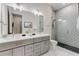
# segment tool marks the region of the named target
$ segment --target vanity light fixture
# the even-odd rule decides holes
[[[12,7],[15,9],[13,10],[19,9],[20,11],[25,10],[23,6],[17,3],[18,4],[14,4]]]
[[[39,15],[37,16],[42,15],[44,14],[37,9],[33,9],[25,7],[19,3],[16,3],[12,4],[5,4],[13,8],[14,10],[19,9],[20,11],[24,11],[22,10],[31,12],[35,15]]]
[[[65,23],[66,21],[67,20],[58,19],[58,21]]]
[[[18,9],[17,8],[17,5],[15,3],[13,6],[14,10]]]
[[[34,13],[34,15],[38,15],[38,11],[35,9],[33,9],[32,13]]]
[[[24,9],[25,8],[21,5],[22,6],[19,6],[20,11],[23,11]]]
[[[58,21],[62,21],[62,19],[58,19]]]
[[[39,12],[39,15],[43,15],[43,13]]]
[[[32,13],[35,13],[33,14],[40,16],[38,15],[43,15],[43,13],[38,11],[37,9],[33,9]]]

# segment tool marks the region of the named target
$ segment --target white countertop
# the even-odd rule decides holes
[[[9,36],[5,38],[0,38],[0,44],[3,43],[11,42],[16,41],[29,39],[40,37],[47,36],[51,36],[48,34],[39,34],[33,35],[21,36],[23,34],[17,34],[13,36]]]

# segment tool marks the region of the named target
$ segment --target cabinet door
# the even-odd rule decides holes
[[[24,46],[22,47],[20,47],[13,49],[13,56],[24,56]]]
[[[42,42],[41,43],[41,54],[45,53],[46,52],[46,48],[45,41],[44,41]]]
[[[39,56],[40,54],[40,49],[41,43],[35,43],[34,46],[34,56]]]
[[[0,52],[0,56],[12,56],[12,50],[8,50],[6,51]]]
[[[28,45],[26,46],[25,47],[25,56],[33,56],[33,45]]]
[[[42,41],[41,44],[41,54],[42,54],[48,51],[50,47],[49,44],[49,40],[45,40],[47,41]]]

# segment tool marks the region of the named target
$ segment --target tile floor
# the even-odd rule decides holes
[[[79,56],[79,54],[66,49],[59,46],[57,46],[56,45],[55,50],[52,45],[51,46],[50,50],[46,53],[41,56]]]

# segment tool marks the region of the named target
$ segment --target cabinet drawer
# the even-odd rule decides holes
[[[45,40],[49,40],[50,38],[50,36],[46,36],[42,37],[34,38],[34,43],[37,42],[39,42]]]
[[[50,38],[50,36],[44,36],[46,37],[41,37],[42,40],[49,40]]]
[[[33,43],[33,39],[26,39],[24,40],[16,41],[16,47],[19,46],[31,44]]]
[[[38,37],[39,38],[34,38],[34,43],[37,42],[43,41],[42,40],[40,36],[40,38]]]
[[[15,42],[9,42],[5,43],[1,43],[0,46],[0,51],[1,51],[14,48],[16,46]]]

